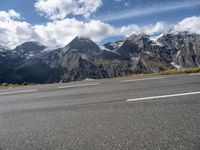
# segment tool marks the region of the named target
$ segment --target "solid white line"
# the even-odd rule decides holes
[[[200,73],[195,73],[191,74],[188,74],[189,76],[193,76],[200,75]]]
[[[37,92],[39,90],[35,89],[34,90],[30,90],[22,91],[16,91],[10,92],[0,93],[0,95],[8,95],[15,94],[26,93]]]
[[[142,81],[153,80],[166,79],[168,77],[159,77],[155,78],[145,78],[139,79],[127,80],[120,81],[124,83],[129,82],[133,82]]]
[[[128,102],[138,101],[145,100],[159,99],[163,98],[178,97],[183,96],[196,95],[200,94],[200,90],[199,92],[182,93],[178,94],[166,95],[159,96],[147,97],[141,98],[131,99],[125,100]]]
[[[91,84],[85,84],[75,85],[71,85],[67,86],[57,87],[60,89],[71,88],[78,87],[82,87],[91,86],[100,85],[100,83],[93,83]]]

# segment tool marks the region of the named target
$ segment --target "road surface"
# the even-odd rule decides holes
[[[63,84],[41,85],[26,87],[22,87],[11,89],[0,89],[0,150],[169,150],[200,150],[200,74],[191,74],[189,75],[176,75],[140,78],[122,78],[102,80],[92,80]]]

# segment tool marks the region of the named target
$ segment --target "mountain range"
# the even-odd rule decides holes
[[[0,46],[0,83],[16,83],[20,84],[25,82],[30,83],[46,83],[67,82],[81,80],[88,78],[96,79],[117,77],[131,74],[144,73],[155,73],[166,70],[176,68],[178,69],[188,67],[196,67],[200,66],[200,34],[191,34],[187,32],[182,32],[180,33],[167,33],[163,34],[156,39],[155,39],[148,35],[144,34],[134,35],[116,42],[110,42],[100,46],[88,38],[82,37],[75,37],[70,43],[64,47],[55,49],[50,49],[38,42],[26,42],[13,49],[5,48],[7,47]]]

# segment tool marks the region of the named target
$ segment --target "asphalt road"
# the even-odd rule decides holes
[[[190,75],[178,75],[155,77],[137,78],[123,78],[103,80],[96,80],[77,82],[65,84],[40,85],[36,86],[0,90],[0,150],[169,150],[200,150],[200,74],[194,74]]]

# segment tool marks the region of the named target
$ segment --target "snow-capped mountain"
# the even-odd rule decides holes
[[[34,41],[29,41],[31,42],[27,42],[23,43],[15,48],[13,51],[14,51],[23,58],[27,58],[27,59],[35,56],[36,55],[40,55],[40,53],[47,49],[47,47],[38,42]]]
[[[114,42],[107,43],[102,46],[100,46],[88,38],[78,37],[72,40],[69,44],[62,48],[54,49],[49,49],[45,46],[37,42],[26,42],[18,46],[12,50],[0,47],[0,66],[2,66],[0,72],[0,83],[6,82],[9,83],[18,83],[29,82],[44,83],[65,82],[78,80],[82,80],[88,78],[107,78],[127,75],[129,74],[138,73],[157,72],[173,68],[179,68],[200,66],[200,35],[185,32],[183,33],[167,33],[155,38],[145,34],[133,35],[129,38]]]
[[[103,50],[111,51],[115,51],[119,49],[123,44],[125,40],[118,40],[120,41],[113,42],[109,42],[105,44],[101,47]]]

